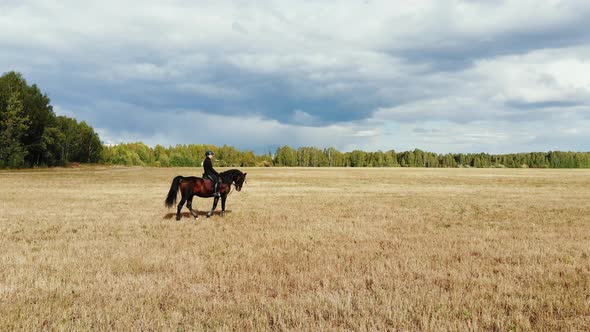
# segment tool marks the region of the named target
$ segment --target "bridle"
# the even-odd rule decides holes
[[[233,180],[230,185],[230,192],[225,196],[228,197],[233,193],[235,188],[237,188],[237,186],[235,182],[237,181]],[[244,181],[245,183],[245,180]]]
[[[237,180],[233,179],[232,180],[230,184],[230,192],[225,196],[227,197],[231,195],[234,191],[235,188],[237,188],[236,181]],[[245,178],[244,180],[243,178],[242,185],[247,182]]]

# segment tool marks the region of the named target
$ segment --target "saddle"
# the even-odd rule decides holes
[[[206,174],[204,173],[202,177],[203,177],[204,180],[209,180],[213,182],[213,183],[217,183],[215,182],[219,181],[218,177],[217,177],[213,174]]]

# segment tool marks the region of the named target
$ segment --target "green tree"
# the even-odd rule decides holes
[[[251,167],[256,166],[256,158],[253,152],[252,151],[248,151],[243,154],[243,156],[242,161],[240,166],[245,167]]]
[[[0,112],[0,167],[25,167],[25,158],[27,155],[27,151],[23,143],[24,136],[29,127],[29,118],[25,114],[19,91],[15,91],[8,100],[5,112]]]
[[[5,112],[12,96],[17,93],[22,106],[22,113],[24,117],[28,119],[27,124],[27,128],[23,130],[20,140],[25,150],[25,166],[36,166],[48,164],[44,157],[47,156],[47,142],[43,137],[46,128],[54,126],[55,116],[49,98],[41,92],[39,88],[34,84],[30,87],[20,73],[13,72],[4,73],[0,78],[0,112]]]
[[[56,127],[63,135],[63,139],[56,142],[61,145],[59,150],[61,153],[60,160],[62,164],[67,163],[71,161],[80,161],[80,139],[79,128],[78,124],[76,120],[68,117],[62,116],[57,116],[56,119]]]
[[[343,154],[331,146],[330,148],[324,150],[324,154],[327,161],[327,166],[330,167],[340,167],[344,166],[344,158]]]
[[[275,154],[275,165],[280,166],[286,166],[290,167],[299,166],[297,162],[297,151],[288,146],[284,146],[279,148],[278,148]]]
[[[366,159],[367,153],[363,151],[359,150],[354,150],[349,154],[350,166],[353,167],[365,167],[366,165]]]
[[[102,145],[99,137],[92,127],[91,127],[84,121],[80,123],[80,155],[79,160],[80,162],[95,163],[99,161],[102,148]]]
[[[55,127],[46,127],[42,137],[42,150],[44,151],[43,158],[47,165],[62,165],[68,161],[63,158],[64,154],[63,149],[65,138],[65,134]]]

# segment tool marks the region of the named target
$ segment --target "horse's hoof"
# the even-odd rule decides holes
[[[224,212],[222,211],[220,214],[220,216],[224,217],[222,216],[224,216]]]

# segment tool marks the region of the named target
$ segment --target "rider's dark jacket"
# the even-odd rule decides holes
[[[219,173],[213,169],[213,167],[211,159],[207,157],[204,161],[203,164],[204,169],[204,173],[203,177],[211,178],[212,180],[216,180],[219,176]],[[209,176],[213,174],[214,178],[212,178]]]

